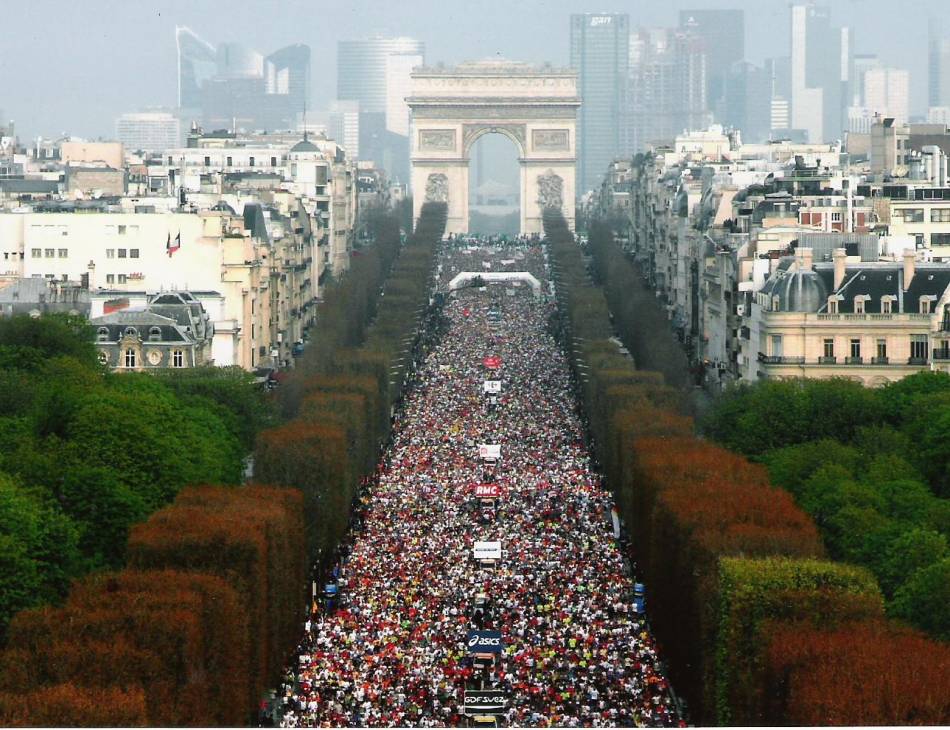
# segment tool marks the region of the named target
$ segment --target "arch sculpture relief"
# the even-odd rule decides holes
[[[563,179],[549,168],[544,174],[538,176],[538,202],[542,210],[552,208],[560,210],[563,206]]]
[[[448,203],[449,199],[449,190],[448,179],[446,175],[442,173],[433,173],[428,176],[425,191],[425,202],[441,202]]]

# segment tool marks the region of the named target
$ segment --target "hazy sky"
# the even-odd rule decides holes
[[[518,60],[568,62],[569,16],[572,12],[628,12],[634,25],[674,25],[682,8],[731,7],[746,10],[746,54],[751,61],[788,53],[788,0],[497,0],[360,0],[332,2],[325,0],[0,0],[0,13],[4,28],[0,42],[0,109],[6,118],[15,118],[20,139],[69,133],[84,136],[112,135],[117,114],[176,103],[175,24],[186,25],[213,44],[234,40],[268,53],[284,45],[303,41],[312,48],[313,108],[320,109],[334,96],[336,41],[376,33],[413,36],[425,41],[429,63],[457,61],[499,55]],[[856,52],[877,52],[885,62],[911,71],[912,114],[925,111],[928,20],[948,11],[950,0],[830,0],[835,21],[854,28]]]

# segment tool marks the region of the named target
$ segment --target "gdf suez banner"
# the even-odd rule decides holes
[[[463,712],[466,715],[481,714],[499,714],[504,712],[508,702],[508,698],[504,692],[500,690],[465,690]]]
[[[502,636],[500,631],[470,631],[468,635],[467,646],[469,653],[474,654],[481,654],[486,653],[501,654],[503,650]]]

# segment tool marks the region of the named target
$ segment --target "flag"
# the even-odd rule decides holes
[[[107,300],[103,306],[103,314],[105,315],[128,308],[130,304],[129,300],[126,296],[122,298],[118,298]]]
[[[170,237],[170,233],[169,231],[168,238],[166,245],[166,249],[169,257],[171,257],[176,251],[180,249],[181,245],[180,230],[173,242]]]

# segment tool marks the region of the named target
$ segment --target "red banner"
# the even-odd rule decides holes
[[[492,369],[496,369],[500,367],[502,363],[502,359],[500,357],[492,355],[494,356],[488,356],[483,359],[483,365],[487,368]]]
[[[503,496],[503,490],[500,484],[475,484],[474,487],[476,497],[488,499],[489,498],[499,498]]]

